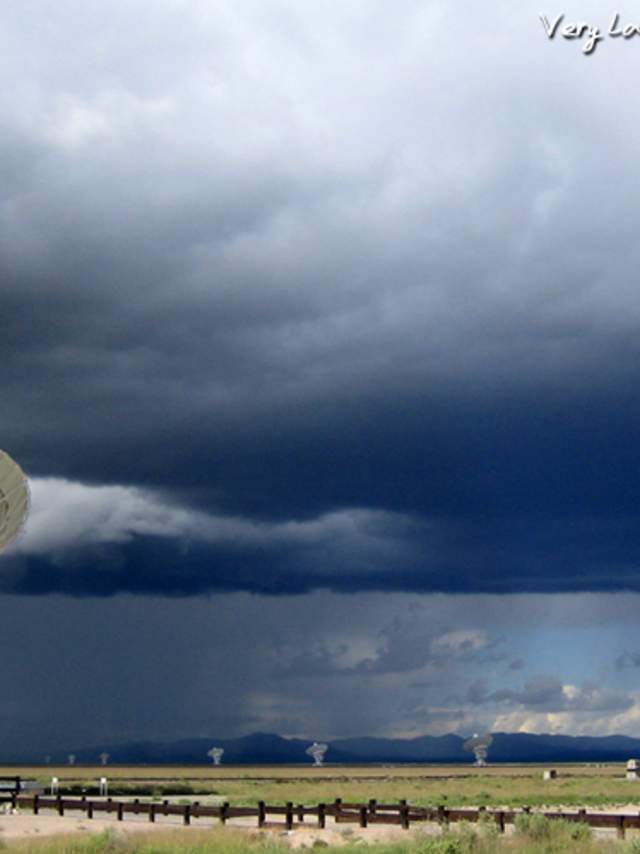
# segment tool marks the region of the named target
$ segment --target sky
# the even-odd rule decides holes
[[[8,0],[0,12],[0,446],[20,462],[30,479],[32,512],[22,535],[0,559],[0,756],[17,745],[51,755],[58,745],[98,747],[141,738],[228,737],[262,730],[317,740],[356,735],[411,736],[487,730],[640,735],[640,303],[639,288],[640,126],[630,84],[640,74],[640,37],[608,34],[615,11],[619,28],[640,23],[635,4],[505,2],[452,4],[433,0],[184,0],[87,2]],[[561,29],[573,21],[600,28],[594,50]]]

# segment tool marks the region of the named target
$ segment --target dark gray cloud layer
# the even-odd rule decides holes
[[[255,731],[276,731],[313,739],[366,734],[412,736],[423,733],[471,732],[489,729],[611,734],[617,732],[639,733],[640,683],[637,669],[619,673],[613,662],[629,643],[638,644],[638,596],[576,594],[549,596],[417,596],[390,593],[349,596],[322,592],[303,597],[263,597],[242,593],[174,599],[123,595],[103,600],[62,596],[0,597],[0,643],[13,653],[6,656],[0,700],[0,753],[14,755],[22,743],[31,755],[64,757],[73,747],[96,746],[96,755],[107,745],[130,740],[228,736]],[[526,675],[510,670],[509,663],[514,652],[527,661]],[[575,643],[580,631],[587,632],[582,643]]]
[[[127,541],[15,556],[4,562],[0,588],[19,593],[108,594],[123,590],[183,595],[216,589],[295,594],[313,589],[474,592],[639,589],[639,301],[636,293],[638,190],[637,118],[615,94],[638,60],[611,50],[589,60],[545,40],[534,7],[485,9],[471,3],[461,37],[459,15],[437,3],[405,3],[391,24],[382,4],[339,10],[279,2],[206,11],[195,4],[146,16],[143,5],[116,6],[112,17],[93,6],[83,22],[64,4],[34,31],[30,14],[5,11],[8,88],[2,102],[2,192],[0,253],[2,442],[34,476],[138,487],[190,511],[268,525],[316,521],[353,510],[378,514],[352,537],[301,542],[265,537],[260,543],[135,534]],[[483,38],[492,39],[492,58],[476,55]]]

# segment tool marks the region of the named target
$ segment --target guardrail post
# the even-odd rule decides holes
[[[263,827],[266,822],[266,806],[264,801],[258,801],[258,827]]]
[[[34,815],[38,815],[39,811],[39,798],[38,794],[34,794],[33,801],[33,813]]]
[[[618,816],[617,821],[616,831],[618,839],[625,839],[625,823],[624,816]]]
[[[92,801],[87,802],[87,816],[88,820],[93,818],[93,814],[94,806]]]
[[[148,815],[149,819],[149,822],[154,823],[155,821],[156,810],[156,806],[154,803],[150,803],[152,804],[149,804],[149,811]]]
[[[191,821],[191,807],[188,803],[184,806],[183,821],[184,825],[189,825]]]
[[[287,830],[293,830],[293,802],[287,802],[286,805],[285,821]]]
[[[220,820],[222,824],[225,824],[228,818],[229,802],[224,802],[221,807],[220,812]]]
[[[359,821],[360,827],[365,828],[367,827],[368,821],[367,806],[362,806],[359,810]]]
[[[405,803],[401,805],[400,812],[400,824],[403,829],[409,829],[410,820],[409,817],[409,808],[405,801]]]
[[[322,803],[318,805],[318,827],[322,829],[326,828],[326,804]]]
[[[61,797],[59,796],[58,795],[57,802],[57,808],[59,816],[64,816],[64,803]]]
[[[297,808],[297,819],[299,823],[304,823],[304,806],[303,804],[299,804]]]
[[[117,803],[117,818],[118,822],[123,820],[124,812],[124,806],[122,802]]]

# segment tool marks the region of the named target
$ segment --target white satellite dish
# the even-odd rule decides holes
[[[7,547],[20,532],[27,518],[29,507],[29,491],[26,477],[19,465],[5,452],[0,449],[0,553]]]
[[[313,758],[315,767],[319,767],[323,765],[324,760],[324,756],[328,749],[328,745],[315,742],[306,749],[305,753]]]
[[[493,736],[489,733],[481,735],[475,734],[463,744],[463,749],[474,753],[475,759],[475,765],[480,766],[487,766],[487,761],[488,751],[493,741]]]

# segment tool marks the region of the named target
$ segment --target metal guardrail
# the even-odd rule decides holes
[[[5,803],[12,800],[12,798],[19,793],[22,787],[20,775],[13,777],[0,778],[0,803]]]
[[[218,806],[201,804],[197,801],[189,804],[175,804],[168,801],[159,802],[100,800],[87,798],[51,797],[38,795],[26,796],[14,791],[7,798],[13,806],[32,810],[35,815],[42,810],[54,810],[60,817],[71,811],[81,812],[89,819],[100,813],[115,814],[118,821],[123,821],[127,815],[146,815],[151,823],[159,816],[180,816],[185,825],[190,825],[193,818],[216,818],[223,824],[234,818],[255,817],[259,828],[274,825],[269,819],[274,816],[281,818],[279,825],[291,830],[305,822],[305,818],[313,818],[318,827],[325,828],[327,817],[332,817],[336,823],[355,823],[362,827],[372,824],[398,825],[406,830],[413,824],[423,822],[436,822],[445,827],[454,822],[494,821],[501,833],[520,816],[532,811],[527,807],[516,810],[495,810],[484,808],[448,808],[444,806],[426,807],[411,805],[404,800],[392,805],[370,800],[367,804],[346,803],[339,799],[330,804],[307,806],[290,802],[285,805],[270,806],[260,801],[256,807],[231,806],[228,802]],[[577,811],[536,811],[535,815],[541,815],[549,819],[584,823],[594,828],[615,830],[619,838],[624,838],[628,829],[640,830],[640,815],[623,814],[593,813],[581,809]]]

